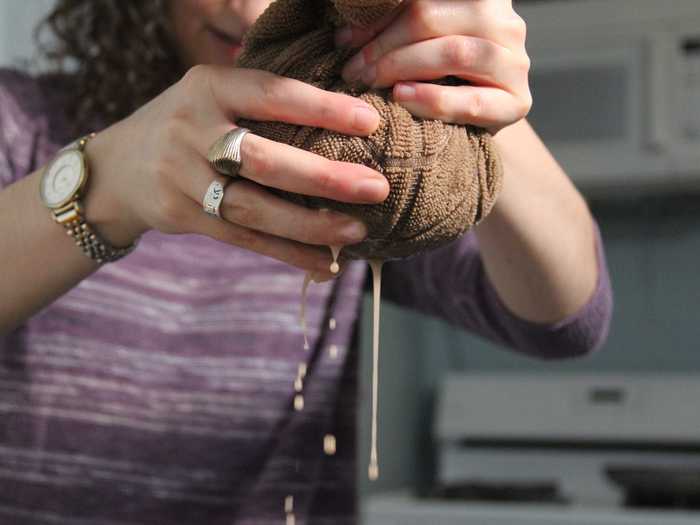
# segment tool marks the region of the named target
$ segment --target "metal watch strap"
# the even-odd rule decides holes
[[[70,205],[60,210],[54,212],[54,219],[65,227],[68,235],[74,238],[76,244],[80,247],[84,254],[99,263],[113,262],[129,254],[135,247],[136,243],[124,248],[115,248],[101,238],[90,226],[83,218],[81,204],[77,201],[73,201]]]
[[[115,248],[98,235],[85,220],[83,208],[79,200],[75,199],[64,207],[53,211],[54,220],[65,227],[68,235],[72,237],[85,255],[99,263],[113,262],[131,253],[136,246],[136,242],[124,248]],[[75,149],[84,154],[85,147],[89,140],[94,137],[94,132],[79,139],[63,149]]]

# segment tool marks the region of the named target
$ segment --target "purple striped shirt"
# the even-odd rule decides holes
[[[366,275],[365,263],[352,262],[337,281],[310,286],[307,313],[311,350],[304,350],[299,311],[302,272],[270,259],[199,236],[171,236],[149,231],[133,255],[102,268],[0,341],[0,523],[121,525],[132,524],[279,524],[285,521],[284,498],[292,493],[297,523],[354,523],[356,518],[355,464],[355,415],[357,404],[357,348],[352,344]],[[474,234],[468,234],[456,243],[412,259],[386,264],[384,298],[432,314],[529,355],[552,358],[584,354],[598,348],[608,331],[612,302],[608,275],[599,239],[600,280],[594,295],[581,311],[556,325],[538,325],[518,319],[503,306],[485,274]],[[60,146],[69,142],[58,79],[37,79],[15,71],[0,71],[0,189],[45,164]],[[300,362],[309,370],[303,383],[304,409],[293,409],[294,383]],[[325,434],[336,436],[337,452],[331,456],[322,452]]]

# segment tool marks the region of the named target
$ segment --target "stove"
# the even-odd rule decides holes
[[[503,375],[465,374],[448,376],[440,391],[433,433],[438,451],[438,468],[435,485],[428,495],[418,498],[407,493],[385,494],[370,499],[365,506],[365,525],[429,523],[436,525],[564,524],[579,525],[700,525],[700,377],[687,375]]]

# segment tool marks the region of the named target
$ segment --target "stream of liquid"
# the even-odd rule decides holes
[[[377,443],[378,409],[379,365],[379,342],[380,320],[381,277],[383,261],[374,259],[369,261],[373,279],[373,336],[372,369],[372,407],[370,460],[368,468],[368,478],[373,481],[379,478],[379,473]]]
[[[304,339],[304,350],[308,350],[310,349],[308,341],[308,334],[306,318],[306,307],[308,288],[310,283],[312,279],[312,274],[309,272],[307,272],[304,278],[302,289],[301,303],[300,312],[300,323],[302,328]]]

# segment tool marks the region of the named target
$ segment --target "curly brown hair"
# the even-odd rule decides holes
[[[174,41],[169,14],[170,0],[58,0],[54,8],[38,28],[35,35],[42,53],[54,66],[55,72],[70,73],[74,86],[67,109],[75,118],[74,123],[100,121],[106,124],[122,119],[160,93],[180,77],[183,69]],[[47,40],[43,37],[47,29],[51,34]]]

